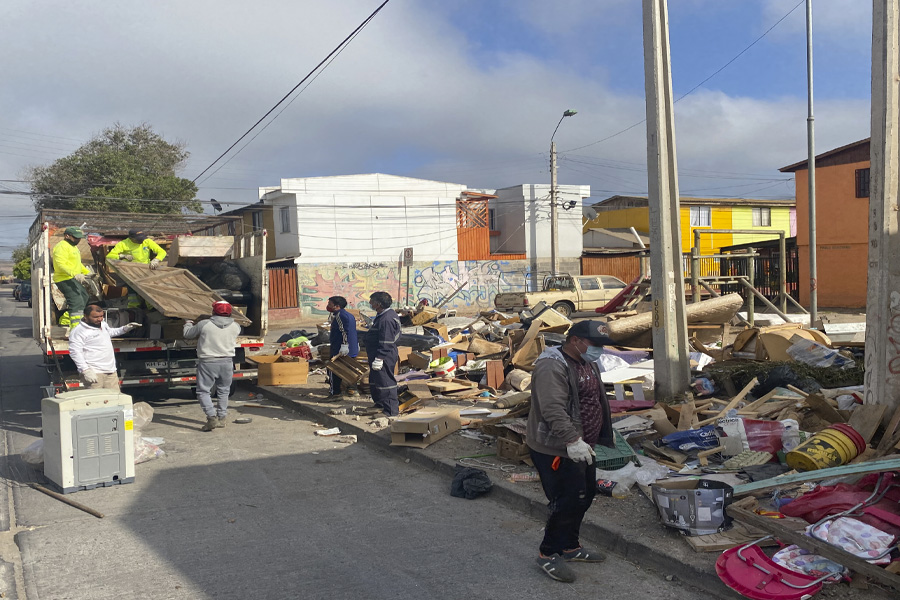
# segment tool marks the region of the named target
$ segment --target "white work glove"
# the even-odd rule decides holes
[[[82,376],[85,382],[92,384],[97,383],[99,380],[97,373],[93,370],[89,369],[82,372]]]
[[[188,326],[192,326],[194,325],[194,321],[192,320],[185,320],[185,325]]]
[[[576,441],[566,446],[567,452],[570,459],[576,462],[584,462],[588,464],[593,464],[595,454],[593,448],[580,438]]]
[[[133,261],[133,256],[131,255],[120,255],[119,260],[127,261],[129,262]]]
[[[349,345],[345,344],[343,346],[342,344],[338,353],[339,356],[345,356],[349,355]]]
[[[135,322],[131,322],[125,325],[126,332],[127,331],[131,331],[142,326],[142,324],[140,323]]]
[[[155,270],[158,269],[161,263],[159,259],[154,258],[150,261],[149,265],[151,270]]]
[[[87,280],[87,276],[83,274],[79,273],[74,276],[74,278],[78,283],[82,284]]]
[[[375,358],[377,359],[374,359],[371,366],[373,371],[380,371],[383,367],[383,360],[379,358]]]

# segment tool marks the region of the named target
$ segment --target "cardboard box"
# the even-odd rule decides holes
[[[418,448],[424,448],[461,428],[461,422],[458,407],[429,407],[418,410],[414,413],[397,418],[391,426],[391,446],[402,446]]]
[[[409,367],[416,370],[423,370],[427,369],[431,359],[428,355],[418,352],[413,351],[408,355],[407,360]]]
[[[680,530],[688,535],[705,535],[719,532],[727,528],[731,520],[724,510],[733,498],[733,489],[725,483],[712,480],[668,480],[651,485],[652,500],[656,504],[663,524]]]
[[[272,355],[257,355],[247,358],[248,361],[257,365],[259,385],[298,385],[307,383],[309,369],[307,360],[292,361],[288,362],[279,353]]]
[[[438,335],[446,342],[450,341],[450,339],[447,326],[442,324],[434,323],[427,323],[421,326],[427,335],[428,330],[437,335]]]
[[[403,364],[407,362],[409,357],[412,352],[412,347],[404,346],[397,346],[399,358],[398,364]]]

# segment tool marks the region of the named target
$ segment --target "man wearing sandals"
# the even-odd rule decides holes
[[[576,578],[567,562],[602,562],[605,557],[597,552],[587,550],[580,544],[579,535],[582,520],[596,493],[596,483],[593,446],[597,443],[614,448],[614,442],[609,403],[596,361],[603,352],[602,345],[611,343],[601,321],[583,321],[571,326],[563,346],[546,350],[535,363],[532,382],[532,399],[527,428],[526,441],[549,503],[549,514],[536,562],[547,575],[558,581],[571,582]]]

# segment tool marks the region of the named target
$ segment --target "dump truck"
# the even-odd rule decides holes
[[[494,300],[495,308],[501,312],[519,312],[534,306],[541,301],[566,317],[577,311],[592,311],[605,305],[624,289],[627,284],[616,277],[605,275],[581,276],[573,276],[566,274],[548,275],[544,278],[541,291],[533,292],[509,292],[497,294]]]
[[[235,381],[256,379],[257,371],[247,356],[263,347],[268,321],[268,283],[265,262],[265,231],[244,232],[241,217],[200,215],[117,213],[59,210],[41,210],[28,233],[32,267],[33,336],[43,352],[44,364],[50,375],[49,395],[83,387],[68,350],[66,300],[53,282],[51,250],[63,237],[63,230],[70,226],[82,227],[87,238],[79,244],[83,264],[93,271],[84,286],[93,300],[99,300],[105,309],[107,322],[114,327],[137,321],[143,326],[113,340],[121,387],[193,387],[196,383],[196,340],[183,340],[182,331],[185,320],[195,320],[211,314],[213,301],[226,300],[234,306],[233,318],[243,327],[235,351]],[[152,271],[147,264],[122,261],[106,261],[106,253],[133,229],[143,231],[168,252],[161,268]]]

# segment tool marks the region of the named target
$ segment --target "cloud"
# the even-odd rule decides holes
[[[572,64],[560,58],[560,49],[578,48],[581,33],[593,25],[612,37],[618,24],[637,15],[632,1],[546,3],[529,0],[500,3],[495,29],[513,28],[525,47],[535,35],[561,44],[546,52],[480,45],[483,32],[445,6],[394,1],[386,7],[341,55],[255,141],[203,184],[199,197],[242,204],[257,200],[256,187],[277,184],[280,178],[372,172],[377,171],[456,182],[484,188],[548,181],[549,138],[564,109],[575,108],[580,114],[565,120],[555,138],[562,151],[589,144],[645,119],[643,91],[623,89],[606,71],[619,55],[582,56]],[[4,4],[0,18],[0,107],[0,180],[18,174],[25,165],[50,161],[71,151],[92,134],[117,121],[127,124],[148,122],[169,139],[186,141],[193,155],[184,176],[194,177],[275,103],[381,2],[375,0],[309,1],[263,0],[253,3],[208,0],[141,2],[47,2]],[[799,98],[758,99],[753,96],[699,91],[676,105],[679,161],[681,168],[777,174],[777,168],[805,157],[805,100]],[[561,183],[589,183],[597,190],[645,190],[646,135],[642,125],[603,143],[569,153],[583,162],[561,161]],[[822,151],[868,136],[868,100],[817,98],[817,139]],[[836,3],[819,0],[823,36]],[[748,183],[710,179],[683,183],[696,188]],[[786,12],[785,4],[771,0],[759,9]],[[629,53],[642,52],[631,31]],[[704,2],[692,0],[698,11]]]
[[[815,41],[826,41],[832,44],[843,44],[860,36],[870,36],[872,24],[872,2],[840,0],[816,0],[813,4],[813,33]],[[806,30],[806,7],[802,6],[796,10],[772,33],[776,36],[791,37]],[[765,0],[762,13],[762,23],[773,23],[781,18],[797,4],[797,0]]]

